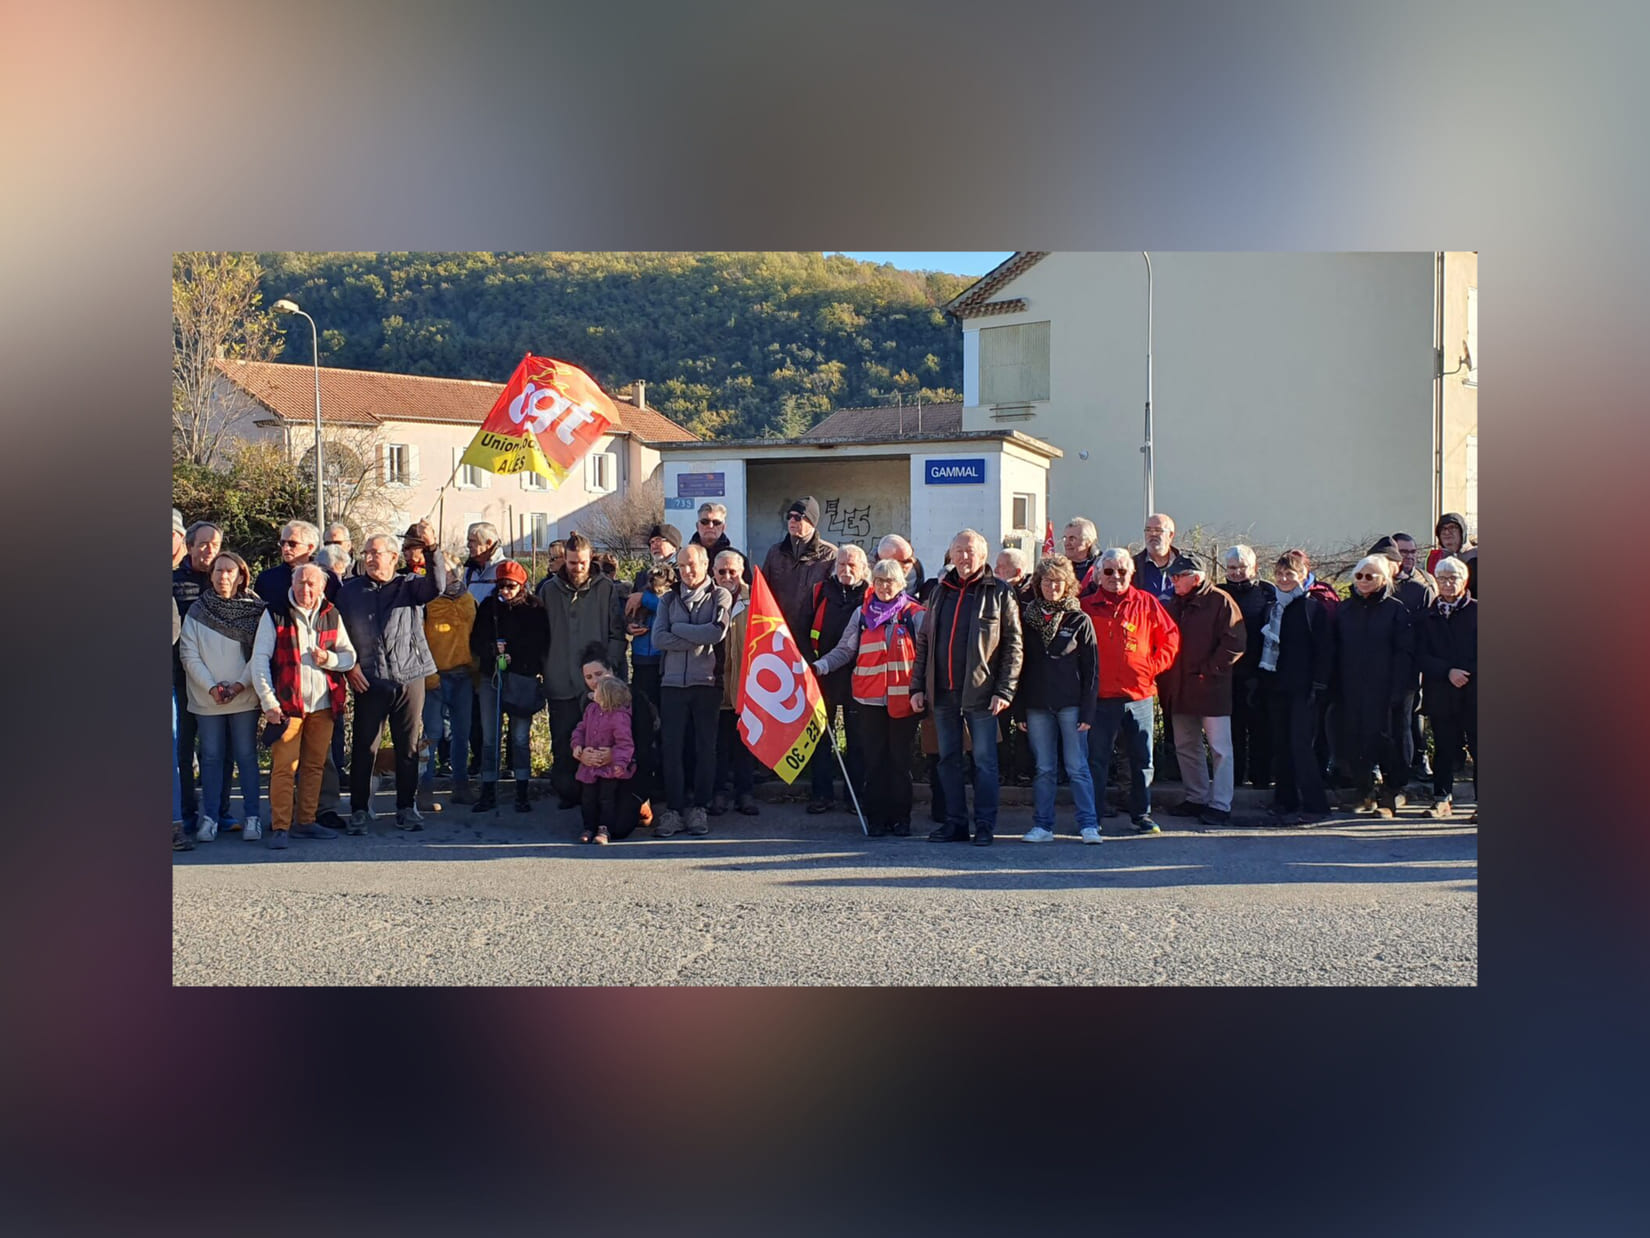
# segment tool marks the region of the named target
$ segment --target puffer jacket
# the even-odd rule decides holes
[[[363,575],[345,581],[339,588],[336,605],[357,655],[357,664],[370,683],[407,684],[437,672],[425,635],[423,607],[442,593],[447,581],[441,555],[433,555],[427,576],[398,576],[381,583]]]
[[[1180,631],[1179,651],[1173,663],[1158,679],[1158,688],[1165,712],[1200,717],[1228,717],[1233,711],[1233,669],[1245,653],[1247,641],[1245,623],[1237,603],[1225,592],[1214,587],[1206,578],[1190,594],[1171,597],[1165,609]]]
[[[662,596],[655,616],[652,637],[654,646],[661,656],[661,687],[719,686],[725,642],[730,629],[731,597],[726,590],[713,584],[708,577],[696,589],[684,594],[684,586],[679,585]]]
[[[983,567],[977,575],[963,582],[954,568],[948,569],[929,593],[928,607],[918,630],[912,680],[925,695],[931,709],[939,688],[947,687],[959,640],[963,673],[960,706],[963,711],[988,710],[993,695],[1013,703],[1023,662],[1023,642],[1019,608],[1010,589]]]
[[[837,546],[819,538],[817,528],[814,535],[798,549],[792,546],[791,538],[787,535],[769,549],[762,565],[762,572],[798,647],[805,649],[813,612],[813,593],[815,585],[830,577],[834,569]]]

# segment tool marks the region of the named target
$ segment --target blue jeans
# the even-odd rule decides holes
[[[481,777],[483,783],[496,783],[499,778],[499,691],[490,677],[484,677],[481,682],[479,697],[483,739]],[[530,776],[530,737],[532,717],[510,715],[507,710],[503,721],[508,728],[508,739],[511,768],[518,783],[525,786]],[[454,761],[455,777],[460,765]],[[457,739],[455,724],[454,744]]]
[[[1153,697],[1136,700],[1101,697],[1098,701],[1096,720],[1089,733],[1089,766],[1097,797],[1104,794],[1109,778],[1111,761],[1118,730],[1122,729],[1130,759],[1132,773],[1129,800],[1129,813],[1133,820],[1148,815],[1150,810],[1150,787],[1153,775]]]
[[[976,829],[994,830],[998,813],[999,790],[996,734],[997,718],[987,709],[961,711],[956,704],[941,705],[936,702],[932,706],[940,758],[938,771],[945,797],[947,825],[955,831],[966,831],[968,826],[964,785],[964,749],[963,728],[965,720],[972,740],[972,751],[975,767],[974,790],[974,819]]]
[[[197,715],[196,722],[201,752],[202,807],[218,804],[226,797],[225,783],[229,773],[228,760],[232,759],[238,771],[243,801],[243,819],[259,817],[260,777],[257,761],[257,738],[260,713],[254,709],[219,715]]]
[[[1078,828],[1098,827],[1094,784],[1086,757],[1085,735],[1078,731],[1079,708],[1074,705],[1057,710],[1027,709],[1026,714],[1027,731],[1036,765],[1034,784],[1034,824],[1052,831],[1054,827],[1057,774],[1057,751],[1063,748],[1065,765],[1075,802]]]
[[[460,787],[467,785],[471,715],[475,694],[471,674],[467,668],[439,673],[439,687],[426,691],[422,717],[422,731],[428,746],[428,756],[421,780],[426,787],[434,784],[439,743],[444,733],[449,738],[453,786]],[[448,729],[442,729],[445,718]]]

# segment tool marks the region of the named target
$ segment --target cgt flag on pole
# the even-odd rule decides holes
[[[558,487],[584,455],[619,418],[611,400],[585,371],[564,361],[526,354],[489,412],[460,462],[497,474],[537,473]]]
[[[1042,552],[1045,557],[1051,556],[1055,553],[1054,528],[1051,520],[1049,520],[1046,525],[1045,537],[1043,543]]]
[[[794,640],[759,567],[753,571],[742,676],[736,706],[740,736],[755,757],[789,785],[806,765],[824,733],[827,715],[817,679]]]

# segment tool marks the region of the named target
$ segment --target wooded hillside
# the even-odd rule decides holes
[[[935,402],[961,400],[960,326],[938,308],[972,281],[970,277],[913,272],[815,253],[618,253],[261,253],[263,304],[289,296],[313,316],[321,333],[322,365],[503,381],[527,350],[569,361],[589,371],[610,391],[644,379],[649,404],[701,434],[718,437],[795,436],[834,408],[892,402],[896,393]],[[308,324],[288,317],[283,361],[307,364],[311,360]]]

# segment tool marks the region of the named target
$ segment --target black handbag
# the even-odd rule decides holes
[[[540,691],[537,677],[506,671],[503,675],[501,697],[504,711],[516,717],[525,717],[535,714],[545,707],[545,699]]]

